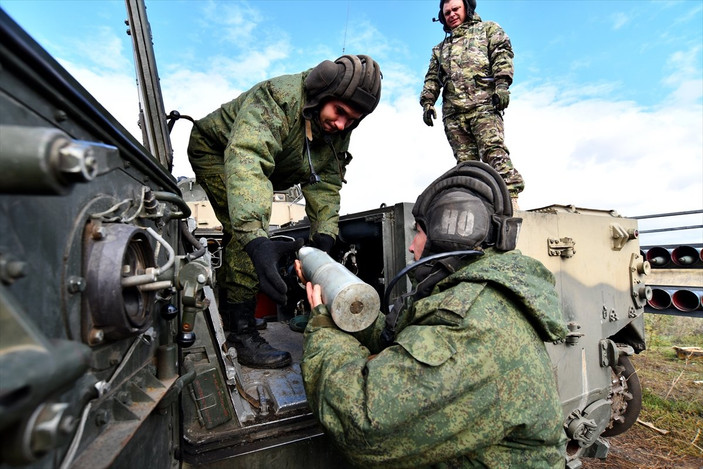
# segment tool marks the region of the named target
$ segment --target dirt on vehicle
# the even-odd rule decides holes
[[[646,317],[648,349],[631,359],[641,382],[643,394],[643,405],[638,421],[625,433],[606,439],[611,446],[606,460],[583,458],[584,469],[613,469],[617,468],[650,469],[703,469],[703,355],[678,356],[674,347],[703,347],[703,319],[653,315]]]

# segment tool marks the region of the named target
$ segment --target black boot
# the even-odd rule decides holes
[[[235,320],[232,325],[236,325],[236,330],[231,332],[227,338],[227,343],[235,347],[240,364],[254,368],[281,368],[291,364],[291,356],[289,352],[278,350],[269,345],[263,337],[257,332],[254,315],[255,301],[242,303],[233,304],[232,314],[230,319]]]

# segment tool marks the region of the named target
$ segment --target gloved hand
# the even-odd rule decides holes
[[[322,233],[315,233],[312,238],[312,246],[323,251],[328,254],[329,254],[331,250],[335,243],[335,239],[330,235]]]
[[[248,242],[244,249],[251,259],[256,271],[258,277],[260,290],[275,302],[282,305],[286,303],[286,297],[287,287],[278,270],[278,262],[284,255],[298,250],[304,243],[303,239],[290,240],[290,239],[271,239],[264,237],[260,237]]]
[[[502,111],[508,107],[510,99],[510,93],[508,89],[509,85],[506,81],[500,81],[496,83],[496,87],[495,92],[493,96],[493,102],[494,106],[498,111]]]
[[[437,115],[434,106],[430,104],[425,104],[423,107],[423,119],[424,123],[428,126],[433,126],[433,119],[436,119]]]

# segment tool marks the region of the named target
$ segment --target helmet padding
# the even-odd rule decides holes
[[[412,212],[417,222],[428,236],[423,256],[451,250],[493,246],[506,252],[515,248],[522,218],[513,218],[512,206],[505,182],[495,169],[484,163],[476,161],[468,161],[460,164],[445,173],[428,186],[418,198]]]
[[[306,118],[311,118],[313,113],[319,110],[319,106],[329,99],[339,99],[350,105],[364,116],[370,114],[376,107],[380,99],[382,74],[378,65],[372,58],[366,55],[344,55],[333,62],[328,60],[323,61],[311,71],[305,80],[306,102],[303,109],[303,113]]]

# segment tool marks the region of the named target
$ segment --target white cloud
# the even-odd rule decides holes
[[[126,58],[126,54],[131,54],[131,50],[124,52],[124,46],[125,42],[122,37],[116,36],[109,27],[101,27],[96,30],[94,37],[86,38],[79,40],[73,40],[74,53],[78,56],[84,57],[94,63],[97,67],[113,71],[120,71],[129,70],[132,65],[132,61]]]
[[[396,104],[395,101],[399,99],[401,100],[408,99],[415,101],[415,105],[419,108],[419,90],[417,96],[407,96],[409,90],[419,89],[424,79],[424,71],[420,72],[411,69],[405,65],[392,61],[383,61],[380,66],[383,75],[382,84],[382,102]]]
[[[220,74],[199,72],[186,69],[179,69],[173,73],[167,74],[161,81],[165,110],[166,114],[175,109],[182,114],[197,119],[201,118],[216,109],[222,104],[239,95],[244,90],[234,87],[226,77]],[[175,177],[193,175],[186,153],[192,123],[183,119],[176,122],[171,135],[171,141],[174,152],[174,164],[173,173]]]
[[[692,45],[688,50],[680,50],[675,52],[670,55],[667,61],[667,68],[676,71],[664,79],[664,84],[676,90],[669,97],[668,104],[673,105],[673,104],[685,106],[689,103],[699,101],[703,95],[703,79],[698,68],[702,48],[700,44]]]
[[[240,86],[244,86],[248,87],[259,81],[265,80],[271,76],[268,72],[276,62],[288,57],[290,52],[290,45],[285,41],[278,41],[280,42],[268,45],[260,50],[250,49],[246,53],[234,58],[222,56],[211,58],[209,66],[213,75],[218,75],[226,77],[231,81]]]
[[[625,13],[619,12],[611,15],[610,19],[612,23],[612,29],[618,30],[628,23],[630,19]]]
[[[347,53],[356,54],[366,54],[370,55],[376,59],[382,58],[391,58],[400,54],[406,53],[405,46],[389,39],[382,34],[377,28],[367,21],[362,21],[348,25],[350,33],[345,35],[345,41],[344,45]]]
[[[383,203],[390,205],[401,202],[414,202],[419,194],[430,182],[456,163],[444,134],[440,117],[431,128],[423,124],[420,104],[416,95],[406,95],[390,105],[382,100],[375,112],[366,118],[354,132],[350,149],[354,159],[348,168],[346,179],[350,182],[343,187],[341,214],[352,213],[377,208]]]
[[[692,5],[688,12],[676,19],[673,23],[673,25],[678,27],[681,24],[687,23],[691,21],[699,21],[700,14],[703,10],[703,5],[699,2],[691,2],[686,5]],[[664,4],[664,8],[673,6],[673,2],[669,2]]]
[[[554,203],[572,204],[591,208],[614,209],[627,216],[700,208],[703,200],[703,146],[700,131],[703,126],[703,113],[700,104],[691,104],[687,107],[664,107],[652,110],[642,109],[632,103],[606,101],[590,98],[567,104],[539,99],[544,90],[536,89],[522,94],[523,99],[516,100],[506,124],[506,133],[515,163],[526,178],[527,188],[520,200],[524,208]]]
[[[62,66],[119,122],[141,142],[141,132],[138,125],[138,116],[139,110],[138,93],[135,83],[134,73],[129,73],[134,68],[126,68],[119,72],[109,69],[96,70],[95,68],[86,68],[71,62],[59,60]]]
[[[241,46],[240,43],[253,41],[255,34],[254,34],[262,20],[262,16],[259,10],[250,7],[247,3],[241,2],[231,2],[217,3],[210,1],[205,4],[203,11],[204,14],[201,23],[202,27],[206,30],[216,29],[218,38],[222,41]]]

